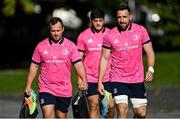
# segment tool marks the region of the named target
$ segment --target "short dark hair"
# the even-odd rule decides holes
[[[120,4],[120,6],[116,9],[116,13],[118,10],[128,10],[129,13],[131,13],[131,11],[127,3],[124,2]]]
[[[103,10],[99,9],[95,8],[97,9],[93,9],[91,12],[90,17],[91,19],[98,18],[104,18],[105,16],[105,14]]]
[[[49,22],[49,26],[52,25],[57,24],[55,23],[60,22],[62,25],[63,27],[63,23],[62,20],[58,17],[53,17],[51,18],[50,18]]]

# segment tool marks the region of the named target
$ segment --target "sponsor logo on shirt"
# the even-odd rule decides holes
[[[116,38],[113,43],[115,44],[119,43],[119,42]]]
[[[46,50],[42,53],[44,54],[48,54],[48,51]]]
[[[102,44],[97,44],[98,47],[93,47],[87,49],[90,51],[101,51],[102,49]]]
[[[49,63],[63,63],[67,61],[65,60],[58,60],[54,59],[56,60],[47,60],[44,62]]]
[[[88,43],[92,43],[94,41],[90,38],[87,42]]]
[[[99,51],[103,49],[100,47],[96,47],[98,48],[88,48],[89,51]]]
[[[121,48],[118,48],[117,51],[121,51],[125,50],[134,49],[138,48],[138,45],[134,45],[125,47]],[[124,45],[125,45],[125,44],[124,43]]]

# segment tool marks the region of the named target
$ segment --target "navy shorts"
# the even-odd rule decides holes
[[[113,97],[115,96],[122,95],[126,95],[130,98],[146,98],[146,92],[145,87],[143,82],[141,83],[127,83],[115,82],[111,82],[111,90]]]
[[[44,92],[40,92],[42,93],[39,93],[39,100],[41,107],[45,105],[47,105],[51,104],[55,105],[55,109],[60,111],[63,112],[67,113],[68,112],[69,104],[70,106],[71,97],[58,97],[53,95],[49,93]]]
[[[98,89],[98,84],[96,83],[88,83],[88,87],[87,94],[86,96],[88,96],[86,97],[99,94],[98,90],[97,87]],[[103,85],[104,85],[104,89],[108,91],[109,93],[110,91],[110,82],[104,82]]]

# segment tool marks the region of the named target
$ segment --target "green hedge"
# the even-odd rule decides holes
[[[146,83],[146,87],[148,88],[167,87],[180,87],[180,58],[180,52],[166,52],[162,53],[156,53],[156,57],[155,70],[154,78],[153,82],[149,83]],[[28,69],[19,69],[15,70],[0,70],[0,93],[23,93],[25,85],[25,82],[27,74]],[[74,68],[72,71],[72,78],[73,88],[75,89],[77,88],[76,83],[76,78]],[[33,88],[37,90],[37,77],[34,83]],[[146,64],[146,58],[144,55],[145,70],[147,69]]]

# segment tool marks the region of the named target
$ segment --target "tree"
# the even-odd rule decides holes
[[[158,23],[154,24],[147,24],[148,28],[152,28],[161,29],[163,30],[163,32],[162,36],[156,36],[159,44],[162,48],[170,50],[175,49],[179,49],[180,47],[180,26],[179,28],[180,22],[180,2],[179,0],[142,0],[140,4],[143,4],[147,6],[152,10],[157,13],[158,13],[161,19]]]
[[[15,15],[16,11],[16,7],[19,3],[22,7],[23,11],[27,14],[32,14],[34,12],[34,8],[33,10],[35,4],[34,3],[32,0],[3,0],[3,4],[2,11],[5,16],[7,16],[11,17]]]

